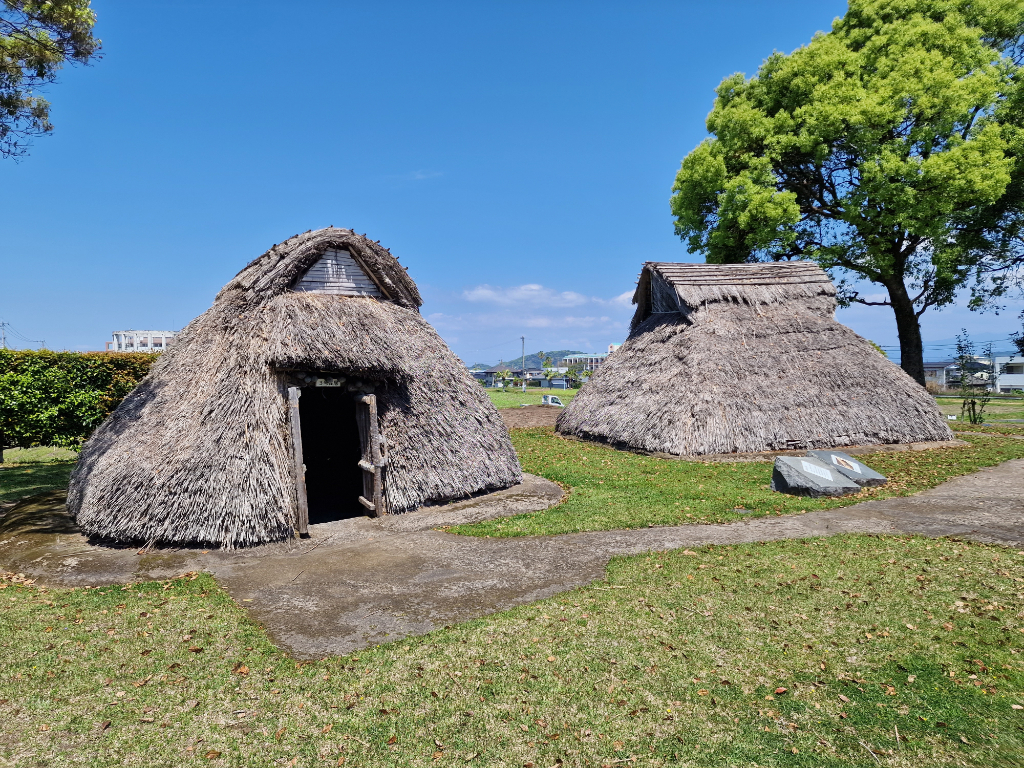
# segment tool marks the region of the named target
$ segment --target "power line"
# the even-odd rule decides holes
[[[21,340],[30,343],[39,344],[41,348],[45,348],[45,340],[34,340],[29,338],[12,327],[9,322],[0,321],[0,347],[7,350],[7,337],[8,329],[12,335]]]

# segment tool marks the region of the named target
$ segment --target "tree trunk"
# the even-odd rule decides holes
[[[923,346],[919,321],[912,301],[902,283],[886,285],[896,321],[900,343],[901,357],[901,368],[922,386],[925,386],[923,362]]]

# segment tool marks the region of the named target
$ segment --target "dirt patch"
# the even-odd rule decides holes
[[[558,416],[563,410],[557,406],[541,405],[531,405],[526,407],[503,409],[499,411],[508,429],[554,426]]]

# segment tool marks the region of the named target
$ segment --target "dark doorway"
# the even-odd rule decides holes
[[[356,417],[357,405],[351,393],[340,388],[318,387],[307,387],[302,389],[299,405],[305,478],[310,524],[322,523],[366,514],[366,510],[357,501],[363,490],[362,471],[358,465],[362,452]]]

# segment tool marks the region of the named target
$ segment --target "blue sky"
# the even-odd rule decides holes
[[[635,277],[644,260],[697,261],[674,235],[668,201],[678,163],[702,138],[716,83],[736,70],[751,74],[772,50],[791,51],[844,12],[844,2],[464,2],[308,2],[299,14],[276,3],[95,0],[105,57],[93,67],[69,69],[49,92],[56,131],[20,162],[0,161],[2,222],[0,317],[30,339],[44,339],[49,348],[100,349],[115,328],[177,329],[208,308],[217,290],[251,259],[296,232],[332,224],[367,233],[397,253],[421,288],[424,314],[461,357],[471,362],[514,358],[525,334],[528,350],[572,348],[594,352],[625,338]],[[980,338],[1004,338],[1019,326],[1015,311],[982,316],[957,308],[924,316],[926,341],[948,341],[963,324]],[[879,307],[840,311],[840,320],[884,346],[897,343],[891,313]]]

